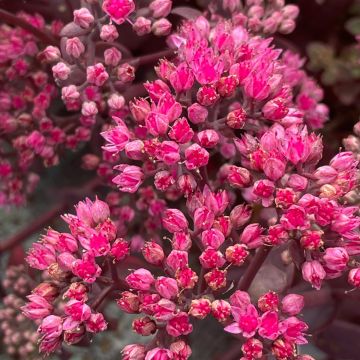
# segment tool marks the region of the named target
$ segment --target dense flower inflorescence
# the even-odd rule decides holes
[[[61,48],[48,47],[40,54],[44,61],[53,63],[52,70],[67,110],[81,113],[78,119],[87,136],[101,127],[103,160],[93,157],[88,160],[109,187],[105,202],[87,199],[76,206],[76,215],[63,215],[70,231],[62,233],[50,228],[38,243],[33,244],[26,259],[29,265],[48,274],[48,279],[33,290],[22,310],[25,315],[39,323],[40,350],[45,353],[56,351],[63,343],[76,344],[92,333],[106,330],[107,322],[98,308],[107,297],[115,298],[120,311],[139,315],[132,321],[132,331],[141,336],[155,336],[146,345],[136,344],[127,345],[122,352],[124,360],[188,359],[192,352],[188,339],[198,321],[208,317],[216,318],[222,331],[243,337],[242,360],[254,360],[271,354],[278,360],[299,359],[298,346],[306,343],[307,324],[298,317],[304,306],[304,297],[292,293],[285,295],[270,291],[256,297],[249,288],[271,249],[280,248],[299,269],[304,280],[316,289],[321,289],[323,281],[347,274],[350,287],[360,287],[360,272],[356,258],[360,254],[358,205],[349,203],[349,195],[358,190],[358,152],[347,139],[347,150],[337,154],[327,164],[321,163],[323,152],[322,137],[312,130],[322,127],[328,116],[321,89],[302,69],[304,62],[297,54],[275,48],[272,39],[262,36],[277,32],[288,33],[293,30],[298,8],[280,1],[223,1],[221,7],[212,2],[209,13],[184,22],[166,41],[173,54],[172,60],[162,58],[155,68],[157,78],[144,83],[145,95],[127,102],[121,93],[134,80],[135,64],[122,59],[122,50],[115,46],[119,25],[130,23],[137,34],[167,35],[171,31],[166,17],[171,9],[171,1],[153,0],[146,12],[130,0],[104,0],[101,8],[89,1],[90,6],[75,10],[73,22],[65,26],[61,33]],[[97,52],[98,41],[106,48]]]

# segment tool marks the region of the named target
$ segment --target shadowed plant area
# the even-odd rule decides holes
[[[360,0],[172,0],[1,0],[0,5],[0,359],[107,360],[355,360],[359,358],[360,311],[360,203],[359,178],[360,142]]]

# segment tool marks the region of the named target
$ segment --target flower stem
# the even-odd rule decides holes
[[[103,301],[111,291],[115,288],[114,284],[113,284],[104,288],[99,294],[95,300],[92,304],[91,306],[95,311],[100,306]]]
[[[251,285],[254,278],[266,259],[272,248],[264,245],[258,249],[252,261],[242,277],[240,279],[236,288],[238,290],[247,291]]]

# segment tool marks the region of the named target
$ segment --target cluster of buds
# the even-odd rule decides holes
[[[98,279],[100,275],[105,276],[110,269],[99,266],[107,258],[109,267],[113,266],[112,261],[123,260],[128,255],[129,245],[127,241],[121,238],[117,238],[117,230],[115,224],[109,219],[110,211],[108,205],[97,199],[93,202],[88,199],[84,202],[80,202],[76,208],[76,215],[67,214],[62,217],[69,225],[70,233],[60,233],[50,228],[38,243],[33,244],[26,259],[30,266],[36,269],[43,270],[48,274],[49,281],[41,284],[33,290],[32,294],[27,296],[28,302],[22,309],[23,313],[29,318],[41,323],[38,330],[41,335],[40,351],[47,353],[54,351],[60,346],[63,341],[70,345],[80,342],[84,337],[86,333],[95,333],[106,330],[107,324],[102,314],[96,311],[97,307],[96,302],[100,305],[101,295],[96,287],[89,285],[97,282],[102,289],[105,285]],[[110,285],[116,278],[112,280],[106,277],[105,283]],[[89,299],[91,305],[86,304]]]
[[[0,30],[0,130],[2,135],[0,141],[0,205],[14,204],[19,205],[24,203],[25,195],[32,192],[38,180],[38,175],[31,171],[31,166],[40,158],[45,166],[50,166],[58,163],[58,147],[65,142],[66,131],[52,119],[48,109],[57,92],[52,79],[38,60],[37,55],[42,46],[38,38],[28,31],[18,26],[9,26],[1,23]],[[48,31],[44,19],[39,15],[32,15],[21,12],[17,14],[18,18],[40,31]],[[57,21],[50,25],[51,34],[56,35],[62,25]]]
[[[295,21],[299,14],[299,10],[298,6],[291,4],[286,5],[284,0],[227,0],[220,2],[212,0],[209,6],[214,19],[218,19],[220,12],[220,14],[225,11],[232,19],[235,23],[247,26],[250,31],[254,33],[260,33],[265,35],[269,35],[278,32],[282,34],[288,34],[294,31],[296,25]]]
[[[28,319],[17,310],[25,304],[24,297],[30,290],[30,286],[33,281],[27,274],[23,265],[11,266],[7,268],[4,278],[2,282],[3,288],[10,292],[2,298],[2,306],[0,309],[0,332],[2,335],[2,340],[3,348],[8,356],[17,357],[29,358],[36,360],[40,360],[37,343],[39,338],[34,323]]]

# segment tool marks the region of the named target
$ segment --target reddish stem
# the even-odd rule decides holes
[[[2,9],[0,9],[0,20],[4,21],[6,23],[16,26],[18,26],[30,32],[45,44],[56,45],[58,45],[58,42],[55,37],[54,37],[49,33],[36,28],[21,18],[14,15]]]
[[[254,257],[249,266],[246,270],[244,274],[239,281],[237,286],[237,290],[247,291],[251,285],[251,284],[257,273],[263,264],[266,259],[272,248],[264,245],[258,249]]]
[[[62,202],[54,208],[48,212],[44,214],[38,219],[35,221],[28,227],[6,240],[0,243],[0,254],[6,251],[11,249],[25,240],[34,233],[40,230],[56,217],[63,213],[68,207],[68,202]]]
[[[132,65],[137,66],[149,64],[156,62],[161,58],[168,57],[170,57],[174,55],[174,50],[168,49],[157,52],[145,55],[136,58],[130,59],[125,59],[121,62],[123,63],[127,62],[131,64]]]
[[[115,286],[113,283],[112,285],[105,287],[99,294],[95,300],[92,304],[91,307],[95,310],[98,308],[105,299],[109,293],[113,290],[114,290]]]

